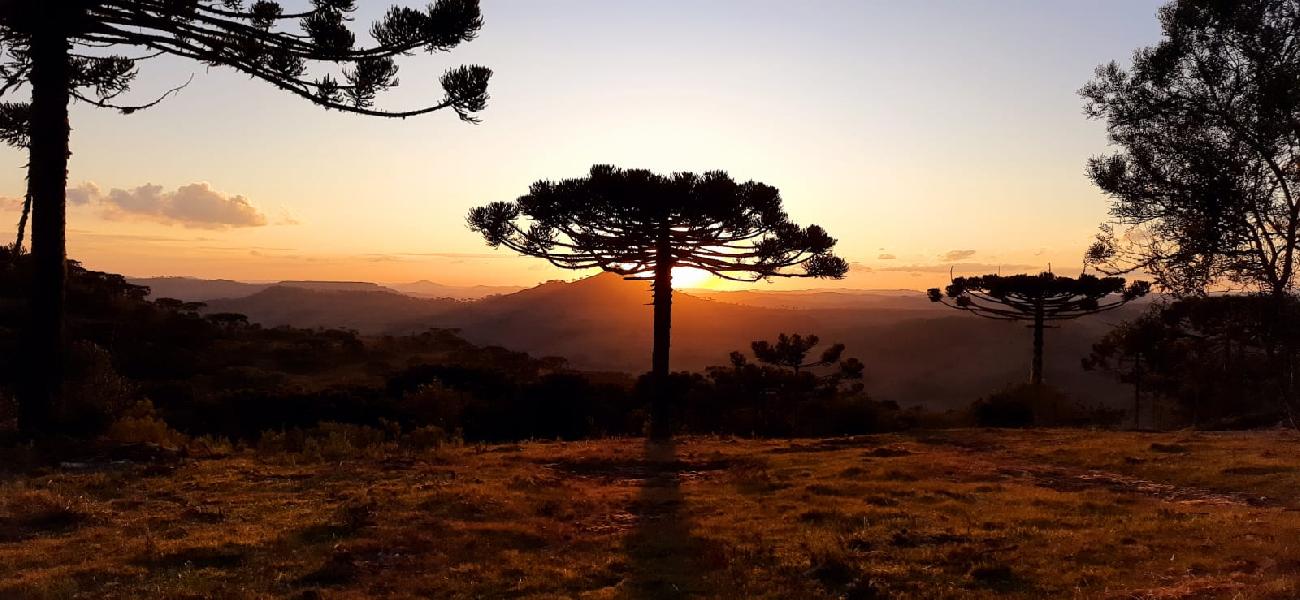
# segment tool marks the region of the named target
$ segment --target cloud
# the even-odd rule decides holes
[[[67,233],[75,234],[80,238],[115,243],[123,242],[128,243],[187,243],[204,241],[208,238],[197,237],[193,238],[183,237],[173,237],[152,235],[124,234],[98,232],[90,230],[70,228]]]
[[[940,256],[939,259],[945,262],[957,262],[971,257],[976,254],[976,250],[952,250]]]
[[[74,205],[96,204],[103,209],[103,217],[113,219],[135,218],[194,228],[217,229],[266,226],[267,217],[242,195],[228,195],[213,189],[204,181],[182,186],[173,191],[167,191],[160,185],[147,184],[131,189],[112,188],[106,195],[94,182],[87,182],[67,191],[69,200]]]
[[[897,258],[895,254],[883,253],[878,255],[878,260],[894,260]]]
[[[514,258],[518,255],[503,252],[489,253],[442,252],[426,252],[424,253],[412,252],[395,253],[400,256],[429,257],[471,259],[505,259]]]
[[[67,202],[72,205],[77,206],[89,204],[93,200],[98,198],[102,195],[102,191],[96,183],[92,182],[84,182],[75,188],[70,188],[66,190],[66,194]]]
[[[277,225],[300,225],[301,221],[292,216],[288,211],[282,209],[280,212],[278,217],[274,224]]]
[[[1037,266],[1021,264],[1004,264],[1000,265],[983,263],[951,263],[949,264],[919,264],[882,267],[876,267],[876,271],[920,273],[947,273],[951,271],[956,273],[979,274],[1002,272],[1008,274],[1022,272],[1036,272]]]

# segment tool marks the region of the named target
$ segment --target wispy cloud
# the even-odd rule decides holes
[[[976,250],[952,250],[938,257],[944,262],[958,262],[972,257],[976,254]]]
[[[947,264],[918,264],[876,267],[876,271],[891,272],[924,273],[947,273],[951,271],[957,273],[990,273],[1001,272],[1006,273],[1027,272],[1039,268],[1032,265],[1016,264],[962,263],[949,263]]]
[[[480,259],[496,259],[517,258],[517,255],[505,252],[493,253],[474,253],[452,252],[429,252],[425,253],[409,252],[393,253],[396,256],[426,257],[439,258]]]
[[[208,238],[196,237],[162,236],[156,235],[107,233],[75,228],[68,230],[68,233],[74,235],[78,238],[107,242],[167,243],[187,243],[209,241]]]

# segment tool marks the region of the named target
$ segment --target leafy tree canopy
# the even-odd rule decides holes
[[[1164,288],[1183,297],[1225,286],[1280,295],[1294,289],[1298,221],[1300,217],[1300,171],[1294,167],[1300,156],[1300,40],[1300,3],[1296,0],[1176,0],[1159,12],[1164,38],[1159,44],[1136,51],[1130,69],[1113,62],[1098,69],[1095,79],[1082,89],[1088,116],[1105,122],[1116,154],[1092,158],[1087,169],[1095,184],[1112,197],[1111,217],[1086,258],[1112,274],[1140,270],[1147,272]]]

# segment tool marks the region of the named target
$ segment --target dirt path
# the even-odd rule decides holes
[[[1218,492],[1202,488],[1157,482],[1107,471],[1071,468],[1023,462],[1017,463],[1004,463],[995,469],[999,473],[1019,478],[1032,479],[1036,485],[1060,491],[1078,491],[1086,489],[1102,488],[1112,492],[1147,496],[1174,503],[1228,506],[1250,506],[1254,507],[1275,506],[1277,502],[1266,497],[1237,493]]]
[[[1223,492],[1192,486],[1184,486],[1144,479],[1110,471],[1053,465],[1026,459],[1020,455],[990,446],[965,444],[942,440],[928,439],[925,443],[952,449],[968,458],[984,464],[993,472],[1012,478],[1032,481],[1036,485],[1059,491],[1080,491],[1088,489],[1105,489],[1112,492],[1150,497],[1173,503],[1218,506],[1245,506],[1258,507],[1279,506],[1279,502],[1268,497],[1235,492]]]

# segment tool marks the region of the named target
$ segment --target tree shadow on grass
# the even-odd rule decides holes
[[[647,441],[645,445],[646,464],[649,471],[632,509],[637,518],[637,524],[626,543],[630,574],[627,597],[648,599],[692,597],[710,592],[705,580],[707,566],[701,563],[700,539],[693,537],[682,491],[682,472],[688,466],[677,458],[676,441]]]

